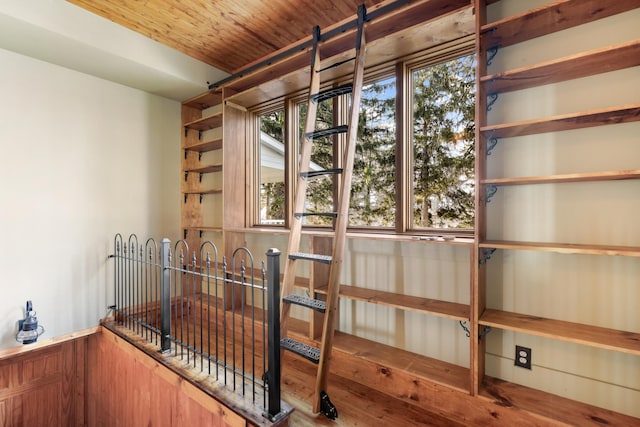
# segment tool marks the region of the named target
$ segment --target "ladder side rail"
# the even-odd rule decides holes
[[[320,64],[320,55],[318,47],[320,36],[320,27],[314,27],[314,40],[310,70],[309,100],[307,104],[307,112],[304,129],[303,140],[301,146],[299,167],[298,171],[304,171],[309,169],[313,144],[313,141],[306,136],[314,130],[317,112],[317,103],[311,100],[311,94],[318,93],[320,86],[320,77],[317,71]],[[302,217],[298,218],[292,215],[287,253],[298,252],[300,244],[302,225]],[[286,296],[292,293],[296,276],[295,261],[287,257],[285,265],[281,295]],[[308,182],[309,181],[298,174],[294,200],[293,212],[303,212]],[[281,304],[281,337],[286,337],[290,308],[290,304]]]
[[[362,6],[359,12],[360,23],[356,48],[356,58],[354,66],[354,73],[353,90],[349,116],[349,127],[346,148],[344,153],[342,181],[338,200],[339,206],[338,215],[336,222],[333,253],[327,292],[325,317],[324,321],[318,375],[316,379],[314,403],[314,412],[319,412],[321,403],[320,398],[321,392],[326,391],[337,315],[341,268],[343,261],[347,227],[354,159],[357,141],[358,123],[363,82],[365,59],[365,35],[363,29],[365,11]]]

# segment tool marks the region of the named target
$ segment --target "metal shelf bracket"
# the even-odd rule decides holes
[[[489,326],[481,326],[481,330],[478,335],[479,340],[480,339],[484,337],[489,333],[491,332],[492,328]],[[471,332],[469,328],[468,323],[467,321],[459,321],[460,326],[465,332],[466,337],[470,337]]]
[[[485,199],[486,203],[490,203],[492,198],[496,194],[498,190],[498,186],[493,184],[487,184],[485,189],[486,193],[486,195]]]
[[[487,111],[491,111],[492,108],[495,103],[498,99],[499,98],[499,94],[497,93],[492,93],[487,95],[488,100],[486,108]]]
[[[486,155],[489,156],[491,155],[494,148],[495,148],[499,141],[498,138],[492,137],[488,139],[487,144],[486,151]]]
[[[499,44],[488,49],[487,50],[487,57],[486,64],[487,66],[491,65],[493,60],[497,54],[500,49],[500,48]]]
[[[479,252],[479,261],[478,261],[480,265],[485,264],[486,264],[496,250],[496,248],[481,248]]]

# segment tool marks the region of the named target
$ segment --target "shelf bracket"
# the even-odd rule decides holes
[[[200,152],[198,154],[198,161],[201,161],[203,154],[204,153]]]
[[[486,108],[486,111],[491,111],[492,107],[498,99],[499,98],[499,94],[497,93],[492,93],[487,95],[488,100]]]
[[[479,261],[478,261],[480,265],[485,264],[486,264],[496,250],[496,248],[481,248],[479,252]]]
[[[489,156],[491,155],[494,148],[495,148],[499,141],[498,138],[492,137],[488,139],[487,144],[486,151],[486,155]]]
[[[205,174],[201,173],[199,175],[199,181],[201,184],[203,177],[203,175]]]
[[[486,193],[485,203],[490,203],[493,196],[497,193],[498,187],[497,185],[493,184],[487,184],[485,189]]]
[[[491,65],[493,60],[497,54],[500,49],[500,48],[499,44],[488,49],[487,50],[487,57],[486,64],[487,66]]]
[[[201,140],[202,135],[202,131],[198,131],[198,139]]]
[[[186,148],[184,151],[184,159],[186,160],[188,157],[188,151]]]
[[[203,194],[198,195],[200,196],[199,201],[200,199],[200,204],[202,204],[202,203],[204,196]]]
[[[482,326],[482,330],[479,334],[479,339],[480,339],[486,336],[492,331],[492,327],[488,326]]]
[[[478,338],[481,339],[491,332],[492,328],[489,326],[481,326],[482,330],[478,333]],[[459,321],[460,326],[465,332],[466,337],[470,337],[471,333],[471,332],[468,326],[468,322],[466,321]]]
[[[188,129],[185,125],[184,130],[184,136],[187,137],[188,135]]]
[[[185,193],[184,196],[184,203],[186,204],[187,202],[188,194]]]
[[[183,231],[183,239],[186,239],[187,237],[188,231],[189,230],[185,229]]]
[[[468,323],[465,321],[460,320],[459,323],[460,326],[465,332],[466,337],[470,337],[470,330],[468,326],[467,327]]]
[[[200,239],[202,239],[204,232],[205,231],[201,230],[200,229],[199,234]]]
[[[186,182],[188,179],[189,172],[187,171],[185,171],[184,174],[184,181]]]

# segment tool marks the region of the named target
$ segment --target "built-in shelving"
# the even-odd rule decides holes
[[[488,177],[487,146],[492,146],[497,139],[541,134],[640,121],[640,103],[612,105],[606,107],[520,121],[496,123],[489,125],[487,105],[503,100],[498,94],[549,85],[640,66],[640,41],[636,39],[578,52],[574,54],[489,74],[487,62],[498,55],[519,55],[518,49],[531,46],[523,43],[618,14],[640,8],[640,0],[559,0],[488,23],[487,5],[494,0],[475,0],[479,31],[477,38],[478,67],[477,136],[476,154],[478,159],[476,183],[481,190],[477,199],[477,247],[479,251],[475,285],[476,300],[472,307],[472,324],[479,332],[487,327],[635,355],[640,355],[640,333],[591,325],[566,319],[560,320],[533,315],[538,307],[529,305],[527,313],[506,311],[501,303],[490,300],[491,294],[507,284],[500,282],[500,277],[486,272],[491,268],[502,268],[490,264],[504,261],[491,259],[494,250],[531,251],[594,256],[640,257],[640,246],[633,246],[501,240],[490,240],[492,222],[487,220],[488,213],[484,189],[494,186],[509,186],[599,182],[610,181],[612,186],[619,180],[640,179],[640,169],[620,170],[598,170],[590,172],[511,177]],[[475,363],[474,391],[480,396],[572,425],[581,425],[596,420],[602,424],[637,423],[636,419],[485,375],[485,362],[488,339],[481,337],[471,351],[479,353]],[[518,107],[519,98],[515,95],[503,98]],[[552,89],[540,96],[551,96],[549,103],[553,102]],[[601,307],[610,312],[618,307]],[[518,283],[516,277],[508,280]],[[538,39],[541,46],[545,39]],[[524,100],[530,94],[523,93]]]
[[[217,150],[221,149],[223,146],[223,142],[222,138],[216,139],[194,143],[189,145],[183,146],[184,150],[190,151],[201,152],[199,153]]]
[[[639,121],[640,119],[640,104],[628,104],[626,105],[618,106],[589,111],[559,115],[529,120],[485,126],[480,126],[480,131],[489,137],[496,138],[503,138],[569,130]]]
[[[184,152],[182,163],[183,180],[182,187],[183,201],[181,211],[181,228],[184,234],[184,238],[190,248],[199,248],[205,232],[213,232],[218,245],[221,237],[217,233],[222,232],[222,226],[215,223],[221,222],[222,212],[222,198],[218,197],[214,199],[212,203],[203,203],[205,196],[223,194],[224,177],[217,177],[213,183],[203,179],[203,175],[223,172],[222,162],[213,163],[211,159],[204,157],[204,153],[223,149],[223,123],[224,119],[223,96],[223,91],[219,89],[214,89],[186,101],[182,105],[182,122],[183,128],[181,148]],[[210,132],[205,132],[213,129],[217,129]],[[216,154],[217,158],[223,157]]]
[[[345,285],[341,285],[340,290],[340,297],[343,298],[393,307],[403,310],[412,311],[465,321],[469,321],[469,305],[450,302],[446,301],[389,292]],[[326,288],[316,288],[316,292],[322,294],[326,294]]]
[[[583,324],[545,318],[524,314],[491,309],[486,309],[479,319],[481,325],[519,332],[591,346],[638,355],[640,355],[640,333],[629,332]]]
[[[219,90],[211,90],[211,91],[204,93],[183,102],[183,106],[197,110],[205,110],[211,107],[217,106],[222,104],[222,92]]]
[[[585,182],[636,179],[640,179],[640,170],[624,170],[620,171],[611,171],[587,173],[580,173],[564,174],[544,176],[517,177],[511,178],[502,178],[484,179],[480,181],[484,184],[505,185],[518,185],[537,184],[560,183]]]
[[[197,130],[198,131],[205,131],[221,127],[223,118],[222,111],[217,112],[217,113],[187,122],[183,125],[185,129]]]
[[[614,0],[562,0],[500,20],[482,26],[480,30],[484,37],[486,46],[490,48],[494,46],[506,47],[580,25],[591,22],[636,8],[640,5],[637,0],[628,1]]]
[[[185,173],[201,173],[199,174],[213,173],[218,172],[222,170],[222,164],[211,164],[213,165],[199,166],[201,167],[186,168],[184,169]]]
[[[502,93],[575,79],[636,66],[640,65],[640,41],[636,40],[629,42],[578,54],[530,66],[480,77],[480,82],[486,85],[488,93]]]
[[[212,188],[210,189],[206,189],[186,190],[182,192],[185,194],[192,194],[205,195],[216,194],[220,194],[222,193],[222,189],[216,188]]]
[[[479,247],[484,248],[515,250],[524,250],[553,252],[567,254],[602,255],[640,257],[640,247],[632,246],[599,245],[595,244],[577,244],[555,243],[533,242],[496,240],[486,240],[479,243]]]
[[[335,363],[332,371],[352,378],[354,374],[353,370],[358,364],[362,368],[370,364],[389,373],[384,377],[391,381],[395,381],[401,377],[410,376],[414,384],[421,380],[442,385],[461,392],[468,393],[469,387],[469,369],[461,366],[421,355],[342,332],[336,330],[333,345],[334,358],[340,358],[348,355],[349,364],[343,363]],[[290,319],[289,330],[299,341],[312,345],[318,344],[307,337],[308,323],[295,319]],[[380,378],[369,377],[371,378],[358,378],[358,381],[371,381],[370,386],[380,387]]]
[[[432,0],[430,1],[407,2],[406,11],[383,15],[374,19],[367,23],[367,54],[366,67],[370,68],[388,61],[390,52],[399,57],[407,57],[441,44],[443,40],[454,40],[474,34],[474,19],[471,6],[468,0]],[[285,59],[275,60],[266,68],[255,71],[248,71],[234,80],[224,85],[225,99],[244,107],[251,107],[303,91],[308,89],[309,81],[308,71],[309,59],[309,49],[303,49]],[[324,64],[329,65],[341,62],[353,57],[355,36],[355,26],[322,43],[322,51]],[[329,81],[351,74],[352,66],[348,64],[344,66],[323,71],[323,79]],[[344,23],[338,23],[333,27],[323,29],[323,35],[340,26]],[[438,23],[432,25],[424,25],[436,18]]]

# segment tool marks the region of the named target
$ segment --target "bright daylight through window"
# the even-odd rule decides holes
[[[441,63],[413,70],[412,77],[413,112],[412,131],[413,153],[413,228],[444,228],[471,229],[474,225],[474,170],[475,154],[474,150],[475,114],[475,55],[468,55]]]
[[[411,230],[471,230],[474,225],[474,144],[475,122],[475,56],[471,54],[436,63],[424,63],[409,67],[403,78],[407,80],[407,85],[398,85],[393,73],[365,83],[362,92],[348,225],[360,228],[397,229],[400,221],[407,221],[399,228]],[[260,204],[259,223],[265,225],[285,225],[285,172],[290,175],[295,172],[286,169],[284,144],[285,126],[296,130],[298,150],[301,142],[306,112],[306,102],[297,101],[294,105],[290,122],[285,124],[283,109],[260,115],[260,143]],[[309,180],[305,212],[331,212],[338,179],[335,174]],[[339,157],[345,136],[314,140],[310,168],[317,170],[339,168]],[[319,103],[315,129],[322,129],[346,123],[350,95]],[[411,102],[404,114],[412,116],[399,117],[396,110],[397,89],[401,86],[407,87],[405,98]],[[398,160],[397,128],[403,124],[408,127],[405,133],[409,139],[405,144],[406,161]],[[332,226],[332,218],[324,216],[303,217],[304,225]],[[407,194],[398,194],[398,179],[407,180]],[[398,206],[405,206],[408,219],[397,218]]]

